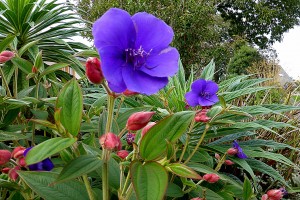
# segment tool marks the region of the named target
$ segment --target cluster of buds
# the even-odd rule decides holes
[[[278,188],[280,189],[274,189],[270,190],[265,194],[262,196],[261,200],[279,200],[283,198],[283,196],[287,195],[287,191],[283,188]]]
[[[218,181],[220,179],[219,175],[212,173],[210,174],[206,174],[203,176],[203,180],[204,180],[210,183],[214,183]]]
[[[26,156],[29,151],[32,147],[26,149],[25,147],[20,146],[18,147],[17,147],[11,152],[7,150],[0,150],[0,165],[2,165],[5,167],[1,169],[2,173],[8,174],[9,178],[14,181],[18,178],[18,174],[17,171],[23,169],[28,169],[32,171],[51,171],[54,167],[53,163],[52,162],[48,157],[44,160],[35,164],[29,165],[26,164],[25,159]],[[4,166],[9,164],[9,163],[13,165],[13,167],[10,167]]]
[[[210,106],[211,107],[205,106],[203,106],[201,110],[196,112],[196,114],[194,120],[197,122],[201,122],[205,123],[209,122],[211,118],[207,116],[207,114],[209,110],[212,107]]]
[[[9,51],[4,51],[0,53],[0,63],[4,63],[12,59],[15,55],[13,52]]]

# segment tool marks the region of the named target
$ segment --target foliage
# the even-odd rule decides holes
[[[261,48],[265,48],[272,44],[276,41],[281,41],[283,34],[296,25],[299,25],[299,21],[300,13],[299,15],[300,2],[297,0],[274,0],[270,1],[266,0],[261,1],[249,0],[223,0],[217,3],[217,9],[221,14],[222,18],[226,21],[229,21],[231,25],[229,31],[230,35],[234,35],[245,36],[250,43],[258,45]]]

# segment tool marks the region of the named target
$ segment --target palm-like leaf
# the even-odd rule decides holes
[[[55,0],[48,3],[44,0],[0,0],[0,42],[11,35],[16,36],[16,40],[12,46],[12,49],[18,52],[21,49],[25,51],[25,58],[27,50],[35,45],[38,47],[38,51],[43,50],[43,61],[62,62],[66,62],[70,64],[79,75],[83,75],[82,71],[83,69],[82,65],[78,62],[74,61],[72,55],[77,52],[78,49],[86,49],[86,46],[77,42],[70,42],[73,36],[78,35],[82,29],[77,25],[81,23],[79,18],[72,11],[73,7],[69,4],[64,4],[56,3]],[[30,57],[29,52],[26,56]]]

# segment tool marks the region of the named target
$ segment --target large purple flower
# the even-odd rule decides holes
[[[233,144],[233,148],[237,149],[238,151],[236,155],[238,156],[236,157],[239,157],[241,159],[245,159],[249,157],[243,152],[242,148],[241,148],[236,140],[234,140]]]
[[[203,106],[211,106],[219,101],[218,97],[217,97],[216,93],[218,90],[218,86],[215,82],[208,80],[200,79],[195,81],[194,81],[191,86],[191,91],[187,93],[186,93],[185,97],[188,104],[188,105],[193,107],[198,105]]]
[[[49,158],[46,158],[46,159],[38,163],[26,166],[32,171],[50,171],[54,168],[54,164],[52,162]],[[27,154],[32,147],[30,147],[26,149],[23,154],[25,158]]]
[[[94,23],[93,28],[94,43],[100,55],[103,73],[112,91],[120,93],[127,89],[131,91],[149,95],[155,93],[162,88],[168,83],[168,76],[172,76],[178,71],[178,64],[179,54],[177,50],[169,46],[173,38],[174,34],[172,28],[163,21],[150,14],[143,12],[137,13],[131,17],[126,11],[116,8],[111,8],[101,17]]]

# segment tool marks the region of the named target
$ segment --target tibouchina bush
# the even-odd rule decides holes
[[[0,150],[1,173],[1,199],[44,199],[48,200],[123,199],[157,200],[162,199],[204,199],[209,200],[228,199],[281,199],[293,193],[293,189],[280,172],[267,163],[272,161],[291,169],[299,167],[283,155],[275,153],[279,149],[298,150],[288,145],[256,138],[256,131],[262,129],[277,135],[276,129],[293,126],[270,119],[261,120],[259,116],[283,113],[299,108],[286,105],[259,105],[238,107],[234,105],[234,101],[250,94],[267,89],[259,85],[263,80],[240,76],[225,80],[218,84],[213,81],[214,67],[213,61],[204,68],[200,77],[194,79],[193,74],[186,80],[177,49],[170,46],[174,35],[172,28],[161,20],[150,14],[143,12],[137,13],[132,16],[124,10],[111,8],[93,24],[93,33],[95,45],[101,59],[95,57],[86,59],[86,75],[91,84],[87,84],[86,80],[71,79],[61,87],[57,98],[36,99],[30,104],[25,103],[33,98],[29,91],[27,99],[8,101],[1,97],[8,106],[18,105],[15,121],[8,118],[2,122],[0,133],[1,145],[6,150]],[[8,57],[1,59],[5,62],[10,62]],[[26,118],[29,112],[33,113],[30,118]]]

